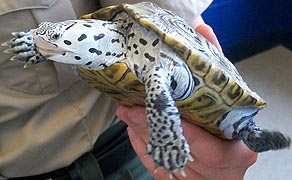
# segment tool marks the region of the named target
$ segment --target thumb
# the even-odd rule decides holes
[[[146,124],[146,112],[145,107],[139,106],[129,107],[121,105],[120,105],[117,110],[116,112],[117,116],[123,120],[129,126],[136,125],[134,124],[139,124],[141,125]]]
[[[202,35],[207,39],[213,44],[214,44],[219,51],[222,52],[222,49],[218,40],[213,30],[209,25],[205,24],[201,24],[196,27],[196,31]]]
[[[145,107],[139,106],[135,106],[130,108],[129,107],[128,116],[129,120],[133,121],[135,123],[142,124],[146,124],[146,111]]]
[[[121,119],[126,122],[129,120],[128,113],[130,107],[124,106],[125,105],[121,105],[117,108],[116,113],[116,115]]]
[[[145,107],[137,106],[132,107],[120,106],[117,111],[116,113],[118,117],[122,120],[136,133],[142,136],[143,139],[146,139],[148,132],[148,130],[146,118],[146,112]]]

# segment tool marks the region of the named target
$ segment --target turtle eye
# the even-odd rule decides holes
[[[59,33],[54,33],[56,34],[53,34],[51,38],[54,40],[55,40],[59,39],[60,35]]]

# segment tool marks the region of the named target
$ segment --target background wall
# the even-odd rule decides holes
[[[264,128],[278,130],[292,137],[292,50],[292,0],[215,0],[202,16],[206,22],[212,26],[222,46],[224,53],[236,66],[243,77],[252,89],[259,93],[268,103],[268,107],[264,109],[255,117],[255,121]],[[278,151],[271,151],[259,154],[257,162],[247,171],[245,180],[292,180],[292,148]]]
[[[232,61],[234,62],[271,48],[279,44],[283,45],[292,51],[292,0],[239,0],[241,1],[233,0],[214,0],[207,10],[202,15],[206,22],[208,24],[212,26],[224,50],[225,55]]]

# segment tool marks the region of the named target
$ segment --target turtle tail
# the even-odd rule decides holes
[[[259,127],[251,120],[246,126],[241,129],[238,133],[239,138],[252,150],[256,152],[262,152],[270,150],[274,150],[281,149],[289,147],[291,143],[291,139],[283,134],[279,132],[275,131],[263,130]]]

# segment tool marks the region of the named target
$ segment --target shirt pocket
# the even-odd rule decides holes
[[[57,72],[55,67],[52,62],[45,62],[35,65],[26,69],[23,68],[23,63],[9,60],[14,54],[4,54],[2,51],[8,47],[0,47],[0,88],[36,95],[52,93],[56,92],[59,87],[59,81]],[[37,9],[46,9],[51,7],[57,0],[0,0],[0,43],[4,42],[12,38],[11,32],[24,30],[28,28],[34,28],[37,24],[35,21],[35,19],[30,10]]]
[[[0,15],[5,14],[7,13],[21,10],[32,9],[48,8],[54,4],[57,0],[8,0],[10,1],[4,0],[0,0],[0,5],[1,3],[0,10]]]

